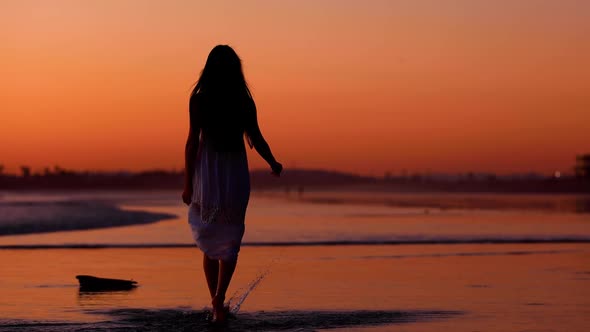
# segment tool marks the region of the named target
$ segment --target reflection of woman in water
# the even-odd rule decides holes
[[[244,229],[244,220],[250,192],[249,172],[243,136],[245,135],[250,145],[267,161],[275,175],[279,177],[283,166],[275,160],[268,145],[260,132],[257,120],[256,107],[246,83],[242,70],[241,61],[233,49],[226,45],[218,45],[210,52],[205,66],[197,83],[191,94],[189,103],[190,127],[185,150],[185,183],[182,199],[189,207],[189,222],[196,244],[204,252],[203,265],[212,301],[214,322],[223,322],[226,318],[226,312],[223,306],[227,289],[235,269]]]

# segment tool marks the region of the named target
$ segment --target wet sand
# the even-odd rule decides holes
[[[381,204],[366,204],[375,193],[355,193],[343,203],[309,202],[298,199],[277,199],[253,194],[248,212],[246,233],[237,271],[228,293],[235,316],[228,327],[234,331],[306,331],[332,329],[369,331],[586,331],[590,314],[590,239],[587,214],[561,209],[487,209],[470,195],[419,196],[414,198],[385,195]],[[0,331],[148,331],[207,330],[209,300],[201,265],[201,254],[194,246],[186,219],[186,207],[179,203],[177,192],[136,194],[77,194],[62,199],[91,200],[108,198],[124,210],[175,215],[179,217],[145,225],[128,225],[122,227],[0,237]],[[80,292],[75,277],[79,274],[137,280],[141,286],[133,291],[92,293]],[[462,210],[420,207],[427,200],[437,201],[467,204]],[[497,195],[483,198],[504,204],[515,198],[528,202],[532,198]],[[391,206],[390,201],[399,201],[419,202],[409,207]],[[543,202],[562,202],[562,197],[543,197]],[[104,247],[100,249],[84,249],[79,246]],[[533,197],[535,207],[540,198]]]
[[[243,247],[237,271],[228,293],[234,306],[242,297],[247,296],[228,328],[238,331],[315,330],[340,328],[344,330],[377,331],[586,331],[590,314],[590,244],[507,244],[457,245],[408,245],[261,247]],[[196,248],[111,248],[102,249],[0,250],[0,261],[13,263],[2,266],[0,282],[0,331],[153,330],[197,330],[205,328],[209,301],[201,267],[201,256]],[[79,293],[75,277],[77,273],[138,280],[140,287],[128,292]],[[249,294],[248,285],[266,275]]]

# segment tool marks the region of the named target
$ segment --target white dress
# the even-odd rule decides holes
[[[189,208],[189,222],[195,242],[200,249],[211,259],[232,260],[237,259],[245,228],[244,221],[250,193],[250,180],[246,152],[244,147],[238,151],[226,152],[215,151],[205,137],[200,136],[200,157],[197,157],[193,179],[193,191],[192,202]]]

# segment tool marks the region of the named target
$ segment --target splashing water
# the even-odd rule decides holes
[[[235,315],[239,312],[241,306],[246,299],[249,295],[271,271],[267,269],[261,273],[253,280],[249,283],[242,295],[239,295],[241,289],[235,292],[232,296],[228,301],[229,308],[230,308],[229,312]],[[233,305],[234,300],[237,302]]]
[[[284,250],[281,249],[278,254],[278,256],[274,257],[262,271],[246,286],[245,290],[242,288],[238,289],[230,298],[228,301],[229,311],[231,314],[236,315],[239,311],[241,306],[251,292],[253,292],[265,277],[270,273],[271,267],[279,261],[280,261]],[[242,290],[244,294],[239,295]],[[236,303],[232,305],[233,301]]]

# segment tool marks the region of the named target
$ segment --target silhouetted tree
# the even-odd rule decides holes
[[[583,155],[577,156],[576,160],[577,162],[575,168],[576,177],[581,178],[589,179],[590,177],[590,154],[587,154]]]
[[[64,169],[57,165],[55,165],[54,168],[54,173],[58,175],[64,175],[65,173],[65,169]]]
[[[4,165],[0,164],[0,176],[3,176],[4,169]]]
[[[28,166],[23,166],[19,167],[21,168],[22,177],[26,178],[30,176],[31,174],[31,168]]]

